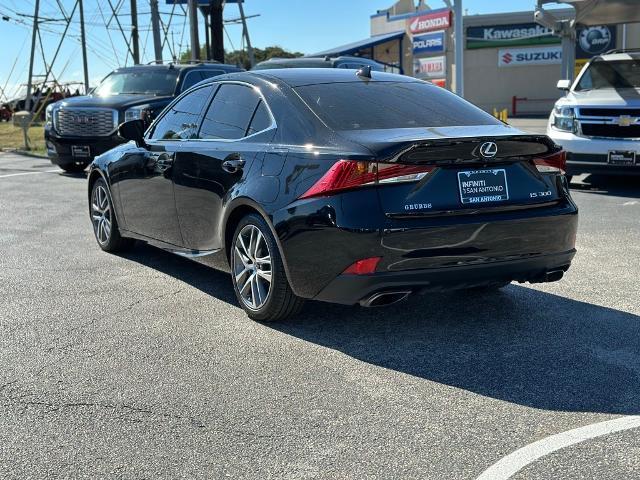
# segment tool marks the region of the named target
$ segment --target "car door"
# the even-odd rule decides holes
[[[119,162],[119,193],[123,208],[127,229],[135,233],[181,247],[183,242],[178,221],[175,202],[173,180],[176,155],[182,142],[197,135],[202,110],[207,103],[212,90],[210,86],[205,86],[187,94],[170,106],[157,121],[148,135],[146,148],[140,147]]]
[[[198,251],[209,251],[221,248],[221,237],[218,229],[225,199],[233,189],[241,188],[250,171],[257,153],[266,150],[275,132],[275,122],[264,98],[250,85],[237,82],[221,82],[203,117],[197,140],[183,143],[177,157],[175,168],[175,185],[176,205],[182,234],[186,247]]]

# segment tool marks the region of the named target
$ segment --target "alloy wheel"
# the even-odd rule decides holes
[[[98,185],[93,192],[91,206],[91,211],[92,221],[96,238],[101,245],[105,245],[109,240],[111,235],[112,221],[112,211],[108,195],[106,190],[103,185]]]
[[[235,241],[233,255],[233,273],[237,290],[247,308],[254,310],[258,310],[265,305],[271,292],[272,272],[272,267],[270,251],[265,237],[257,226],[249,224],[243,227],[238,234]]]

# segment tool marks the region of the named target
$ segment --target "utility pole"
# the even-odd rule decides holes
[[[249,36],[246,20],[243,7],[243,0],[239,0],[238,3],[240,13],[243,26],[243,34],[246,40],[249,59],[251,68],[255,65],[255,59],[254,54]]]
[[[210,38],[210,33],[209,22],[210,12],[203,10],[200,11],[203,13],[204,20],[205,42],[205,55],[207,60],[211,60],[212,58]]]
[[[162,63],[163,58],[162,51],[162,45],[160,33],[160,21],[158,7],[158,0],[150,0],[151,18],[154,48],[155,60],[156,63]]]
[[[85,32],[84,16],[83,5],[83,0],[78,0],[79,6],[80,23],[81,45],[82,49],[83,71],[84,73],[85,95],[88,94],[90,86],[89,85],[89,78],[88,71],[87,54]]]
[[[455,92],[459,97],[464,97],[464,83],[463,34],[463,15],[462,0],[454,0],[454,25],[455,47],[455,65],[456,69],[455,74]]]
[[[198,30],[198,20],[197,15],[198,11],[197,0],[189,0],[189,10],[190,30],[191,52],[191,60],[196,61],[200,60],[200,50]]]
[[[137,4],[136,0],[131,0],[130,4],[131,6],[131,21],[132,25],[131,36],[131,42],[133,46],[132,55],[134,64],[140,64],[139,39],[138,23],[137,12]]]
[[[224,63],[224,48],[223,25],[223,4],[222,0],[211,0],[211,20],[210,24],[211,32],[211,42],[212,56],[214,60]]]
[[[36,42],[38,27],[39,4],[39,0],[35,0],[35,10],[34,14],[33,23],[32,37],[30,59],[28,75],[27,93],[24,110],[31,111],[32,82],[34,61],[36,46]],[[27,141],[25,136],[25,142]]]

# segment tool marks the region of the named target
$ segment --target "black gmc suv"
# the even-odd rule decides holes
[[[200,63],[196,64],[167,64],[139,65],[117,69],[104,78],[102,82],[87,95],[65,99],[49,105],[46,110],[46,121],[44,133],[48,155],[52,163],[69,172],[83,171],[95,157],[125,141],[117,135],[117,128],[120,123],[137,118],[141,118],[149,122],[158,114],[178,95],[195,84],[207,78],[244,70],[235,66],[216,63]]]

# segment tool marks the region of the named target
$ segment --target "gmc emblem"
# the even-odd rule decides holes
[[[84,115],[74,115],[73,118],[74,123],[83,125],[87,125],[92,124],[95,122],[95,118],[90,116]]]

